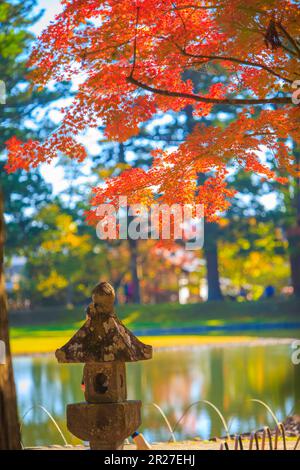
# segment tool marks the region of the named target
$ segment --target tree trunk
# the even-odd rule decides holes
[[[300,242],[300,236],[298,236],[297,243],[295,246],[291,246],[291,240],[289,239],[290,256],[291,278],[293,289],[294,294],[295,296],[300,298]]]
[[[289,245],[289,253],[291,274],[291,278],[294,294],[295,296],[300,297],[300,178],[295,178],[294,191],[294,196],[291,202],[293,212],[296,217],[295,225],[289,228],[287,234],[288,241]],[[295,146],[294,149],[294,154],[296,162],[299,166],[300,162],[300,151],[299,147]]]
[[[130,253],[130,265],[129,267],[131,275],[131,279],[133,287],[133,294],[132,299],[133,303],[137,304],[141,304],[140,285],[140,280],[139,280],[137,264],[138,258],[138,244],[137,240],[132,240],[128,233],[128,245]],[[125,150],[124,143],[119,143],[118,148],[118,162],[123,164],[126,163],[125,156]],[[134,217],[128,216],[128,226]]]
[[[208,301],[219,300],[217,301],[223,300],[223,296],[221,291],[220,282],[218,260],[217,232],[218,229],[216,224],[210,223],[205,223],[204,253],[206,263],[208,295]]]
[[[74,287],[72,282],[70,280],[69,282],[66,291],[66,304],[68,307],[72,307],[73,303],[74,295]]]
[[[291,279],[293,290],[295,296],[300,297],[300,217],[299,215],[297,225],[289,228],[287,233],[290,264],[291,275]]]
[[[204,242],[204,247],[203,247],[206,264],[206,276],[208,291],[208,300],[223,300],[220,284],[218,261],[218,247],[217,243],[218,235],[218,229],[216,224],[204,222],[205,235]],[[186,118],[186,125],[188,133],[191,133],[197,123],[193,116],[193,110],[192,106],[187,106],[185,110]],[[198,174],[198,187],[204,184],[206,178],[204,174]],[[209,123],[206,119],[206,123],[209,124]]]
[[[113,280],[113,284],[115,291],[115,305],[118,305],[119,303],[119,292],[122,282],[124,275],[125,274],[123,274],[118,277],[118,278]]]
[[[138,304],[142,303],[141,302],[140,287],[140,282],[138,272],[138,244],[137,240],[134,240],[129,237],[128,238],[128,243],[130,254],[130,266],[131,278],[133,286],[133,295],[132,299],[133,303]]]
[[[20,429],[18,417],[17,406],[16,393],[13,372],[11,355],[9,341],[9,334],[8,319],[7,302],[5,290],[4,269],[3,265],[4,255],[4,240],[3,195],[0,187],[0,340],[4,342],[6,350],[5,364],[0,364],[0,450],[17,450],[21,449],[21,444]]]

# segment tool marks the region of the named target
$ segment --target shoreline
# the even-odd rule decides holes
[[[233,348],[242,346],[245,347],[290,345],[295,341],[300,341],[295,338],[258,337],[244,336],[192,336],[142,336],[138,338],[143,342],[153,346],[154,352],[171,351],[224,347],[224,346]],[[15,339],[11,340],[12,353],[14,358],[23,357],[44,357],[54,354],[55,350],[70,338],[59,337],[57,338],[40,338],[38,343],[35,342],[37,338]],[[38,348],[41,343],[43,347]],[[23,347],[26,343],[27,347]]]

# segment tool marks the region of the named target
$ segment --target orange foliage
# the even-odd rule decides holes
[[[279,174],[283,171],[295,176],[299,174],[291,149],[286,143],[289,137],[300,143],[299,124],[300,108],[291,102],[292,84],[299,76],[300,45],[299,40],[300,11],[297,2],[289,0],[231,0],[226,2],[219,0],[90,0],[63,0],[64,10],[39,38],[30,61],[32,79],[38,87],[45,86],[51,81],[68,80],[79,74],[83,79],[72,105],[66,110],[60,127],[43,142],[21,142],[14,138],[7,142],[8,155],[7,170],[12,171],[22,168],[28,170],[42,162],[49,162],[61,153],[81,161],[87,156],[86,149],[76,141],[77,136],[89,127],[97,127],[100,121],[105,124],[107,138],[123,141],[138,133],[140,123],[147,121],[159,111],[180,111],[188,105],[193,105],[195,116],[206,116],[216,104],[235,106],[238,111],[238,119],[225,128],[198,126],[178,149],[170,153],[156,150],[153,166],[148,171],[132,169],[107,182],[106,187],[96,188],[92,204],[96,205],[108,199],[116,201],[117,195],[128,195],[130,201],[151,204],[156,194],[160,194],[160,201],[170,203],[204,203],[207,219],[225,209],[234,191],[226,186],[227,166],[234,164],[269,179],[275,178],[284,183]],[[184,79],[183,72],[187,70],[201,70],[211,64],[220,64],[227,77],[226,83],[218,81],[218,77],[210,75],[212,82],[209,90],[195,91],[192,82]],[[274,171],[260,161],[258,154],[263,146],[274,154]],[[197,176],[202,173],[209,175],[202,187],[197,188]],[[95,221],[96,215],[92,210],[88,220]]]

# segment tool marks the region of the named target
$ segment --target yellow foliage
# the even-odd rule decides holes
[[[230,279],[232,285],[238,289],[242,286],[251,286],[251,290],[253,295],[254,300],[259,298],[263,293],[265,287],[270,284],[279,290],[288,282],[289,276],[289,265],[287,260],[284,255],[274,253],[270,240],[266,237],[258,240],[255,248],[247,254],[241,254],[241,249],[247,249],[248,243],[244,240],[239,240],[237,244],[224,243],[220,252],[220,270],[222,278]]]
[[[53,204],[48,207],[49,212],[56,229],[46,231],[44,237],[45,238],[41,245],[41,248],[46,251],[53,253],[57,253],[68,250],[69,251],[76,250],[78,254],[84,255],[86,253],[91,249],[90,239],[89,235],[79,235],[77,224],[75,223],[70,215],[59,212],[59,208]],[[45,216],[45,212],[41,211],[40,217]]]
[[[71,215],[61,212],[61,208],[55,204],[51,204],[41,210],[37,218],[38,221],[42,221],[44,225],[48,227],[43,233],[41,245],[35,252],[32,260],[36,267],[40,267],[39,275],[37,283],[37,291],[42,292],[45,297],[53,296],[57,292],[66,288],[70,282],[75,282],[79,279],[81,274],[80,268],[86,255],[92,251],[92,243],[90,235],[86,234],[81,235],[78,230],[78,226]]]
[[[51,270],[50,274],[47,278],[41,279],[39,283],[37,285],[37,289],[40,293],[41,291],[45,297],[48,297],[54,294],[57,290],[61,290],[68,286],[68,280],[64,277],[58,274],[55,270]]]

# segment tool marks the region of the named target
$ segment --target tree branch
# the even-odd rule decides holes
[[[137,7],[136,14],[135,34],[134,40],[133,57],[133,62],[132,69],[130,75],[130,77],[132,77],[135,69],[137,53],[137,32],[139,20],[139,15],[140,7]]]
[[[84,61],[87,57],[92,56],[97,56],[97,54],[99,54],[111,49],[113,49],[116,51],[121,47],[128,44],[132,41],[132,38],[129,39],[121,43],[118,43],[114,45],[110,45],[104,48],[100,49],[84,51],[82,53],[82,51],[78,49],[78,54]]]
[[[214,4],[202,6],[200,5],[195,5],[189,4],[180,6],[176,6],[165,11],[168,12],[172,11],[176,10],[176,11],[192,9],[193,10],[207,10],[219,8],[223,6],[225,4],[223,3],[218,3]]]
[[[178,45],[174,43],[183,55],[193,58],[197,58],[207,60],[212,60],[229,61],[235,63],[241,64],[242,65],[251,66],[256,68],[260,68],[281,79],[287,82],[292,84],[294,81],[284,77],[269,67],[264,64],[229,56],[208,55],[196,54],[192,54],[183,49]]]
[[[273,104],[291,104],[291,100],[290,97],[280,97],[249,99],[241,99],[227,98],[225,99],[211,98],[191,93],[180,92],[165,90],[153,87],[149,85],[143,83],[136,79],[131,75],[127,78],[127,82],[132,84],[138,87],[146,90],[152,93],[158,94],[164,96],[172,97],[183,98],[199,102],[214,104],[237,105],[250,105]]]
[[[280,22],[276,24],[277,26],[282,32],[291,44],[292,44],[296,51],[299,57],[300,57],[300,49],[296,41],[295,40],[288,32],[283,26]]]

